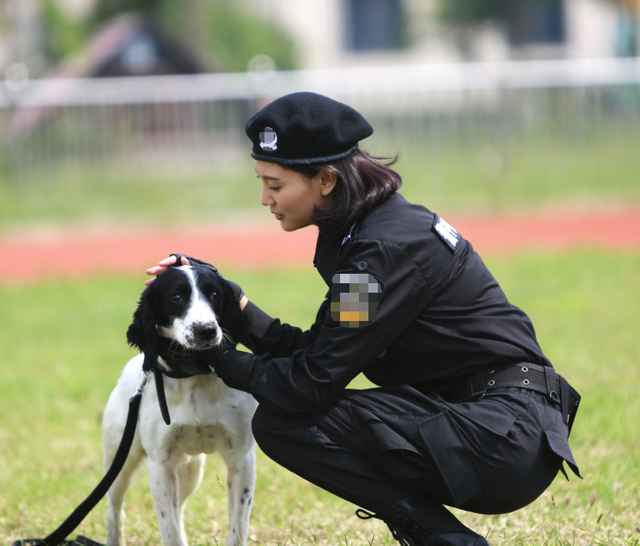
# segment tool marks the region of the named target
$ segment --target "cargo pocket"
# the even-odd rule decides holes
[[[554,454],[558,456],[560,469],[567,480],[569,479],[566,471],[563,466],[562,462],[566,462],[569,467],[575,475],[582,479],[579,469],[575,461],[566,437],[556,431],[550,430],[544,430],[544,434],[549,447]]]
[[[406,437],[408,429],[417,427],[408,425],[406,421],[415,421],[415,415],[396,415],[391,418],[391,423],[383,421],[373,416],[363,421],[360,426],[359,435],[361,442],[359,447],[363,450],[362,456],[370,459],[393,478],[403,480],[417,479],[423,476],[429,465],[420,451]]]
[[[341,444],[336,442],[329,437],[326,433],[317,426],[312,426],[309,430],[310,435],[313,437],[313,440],[316,445],[322,446],[322,448],[329,450],[341,451],[345,452],[350,451]]]
[[[475,464],[473,454],[468,444],[458,430],[456,425],[447,411],[421,423],[419,428],[422,438],[437,466],[443,478],[456,505],[461,505],[467,500],[481,493],[486,488]]]

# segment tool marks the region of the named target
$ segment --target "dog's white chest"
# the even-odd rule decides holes
[[[167,379],[165,382],[167,403],[171,418],[171,425],[166,425],[161,417],[155,390],[150,389],[142,403],[140,423],[140,435],[143,448],[150,458],[180,462],[185,455],[194,456],[218,452],[225,458],[234,452],[244,452],[252,447],[253,440],[250,430],[250,421],[255,409],[255,401],[247,394],[229,389],[218,378],[198,376],[182,380]]]
[[[202,453],[209,454],[219,451],[233,450],[233,442],[223,426],[219,425],[202,426],[184,425],[171,425],[166,437],[168,456],[178,453],[184,453],[192,456],[196,456]]]

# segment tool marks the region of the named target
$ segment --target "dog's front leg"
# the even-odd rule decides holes
[[[199,455],[191,457],[184,463],[179,465],[177,469],[179,488],[179,516],[181,528],[181,533],[182,539],[185,544],[188,542],[184,523],[184,513],[187,500],[197,489],[203,477],[206,457],[203,453]]]
[[[181,535],[178,477],[175,466],[168,462],[160,462],[148,458],[148,466],[149,484],[154,500],[160,532],[165,546],[187,546]]]
[[[228,464],[228,493],[229,515],[230,522],[227,546],[245,546],[249,533],[249,523],[256,479],[255,458],[255,453],[253,448],[232,464]]]

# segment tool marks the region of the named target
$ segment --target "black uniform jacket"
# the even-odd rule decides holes
[[[229,386],[251,393],[266,410],[279,412],[313,412],[328,406],[353,378],[361,372],[378,386],[413,385],[423,392],[444,392],[453,381],[472,372],[504,365],[526,362],[551,366],[537,343],[532,323],[525,313],[511,304],[470,243],[425,207],[408,203],[401,195],[396,194],[370,212],[346,233],[338,237],[319,235],[314,264],[330,289],[311,328],[305,331],[271,318],[250,302],[244,309],[252,325],[248,339],[240,340],[256,354],[230,350],[217,371]],[[350,281],[363,281],[372,302],[361,304],[367,312],[356,321],[340,320],[338,297]]]

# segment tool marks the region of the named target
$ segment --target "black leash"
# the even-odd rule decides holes
[[[161,369],[159,365],[156,364],[152,369],[154,376],[158,401],[162,417],[166,425],[170,425],[171,421],[165,394],[163,375],[171,378],[180,379],[191,377],[191,375],[175,370],[164,368]]]
[[[106,494],[120,472],[126,461],[132,444],[136,429],[142,392],[151,372],[145,372],[143,381],[129,401],[129,409],[126,423],[121,441],[111,466],[99,483],[86,499],[79,505],[57,529],[43,539],[20,539],[12,542],[12,546],[103,546],[102,544],[80,535],[74,540],[66,540],[67,536],[72,533],[88,514],[100,501]],[[157,363],[153,368],[159,405],[163,419],[168,426],[171,422],[164,387],[163,374],[175,378],[186,378],[190,375],[171,370],[160,370]],[[181,266],[181,257],[185,257],[193,263],[210,268],[219,275],[215,267],[185,255],[175,254],[177,260],[173,267]]]
[[[85,537],[79,536],[74,540],[65,540],[75,529],[106,494],[108,490],[115,480],[124,465],[130,450],[135,433],[143,389],[150,375],[146,373],[142,382],[129,401],[129,409],[126,423],[121,441],[111,466],[100,482],[87,498],[81,503],[59,527],[44,539],[23,539],[14,541],[11,546],[102,546],[101,544]]]

